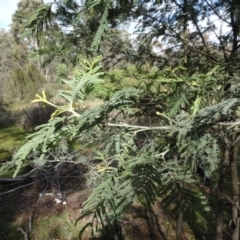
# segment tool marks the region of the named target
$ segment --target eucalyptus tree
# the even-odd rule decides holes
[[[29,33],[24,27],[36,10],[43,4],[43,0],[20,0],[18,4],[18,8],[12,16],[11,33],[13,34],[14,38],[17,43],[22,43],[27,44],[28,48],[29,48],[29,52],[34,53],[32,52],[36,51],[40,50],[40,43],[42,40],[35,35],[29,34]],[[42,73],[42,69],[43,71],[41,64],[42,66],[43,59],[37,55],[35,62],[37,62],[38,68]]]
[[[1,98],[5,100],[6,101],[10,100],[11,97],[14,90],[9,86],[15,84],[13,79],[10,77],[12,69],[20,69],[28,62],[27,55],[27,46],[24,44],[17,44],[14,40],[13,36],[8,32],[1,30],[0,33],[0,43],[1,57],[0,72],[1,72],[0,76],[0,80],[1,84],[0,89]]]
[[[34,1],[26,0],[22,0],[20,1],[19,1],[17,10],[15,12],[12,16],[11,33],[13,34],[15,41],[19,43],[19,42],[23,41],[23,37],[24,25],[28,22],[30,18],[39,6],[43,4],[43,0],[32,0]]]

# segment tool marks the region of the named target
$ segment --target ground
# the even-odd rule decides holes
[[[76,219],[80,216],[82,208],[82,203],[86,200],[91,190],[85,187],[83,178],[77,178],[67,181],[64,185],[62,190],[66,195],[66,205],[62,204],[57,204],[52,196],[46,195],[40,198],[40,191],[38,186],[34,184],[5,195],[0,196],[0,240],[19,240],[24,239],[24,232],[30,229],[29,233],[30,239],[37,240],[73,240],[78,239],[79,230],[85,223],[89,221],[89,217],[81,220],[75,225]],[[158,205],[154,206],[155,218],[154,220],[155,224],[151,224],[148,215],[140,205],[136,203],[123,218],[121,222],[126,240],[159,240],[164,239],[168,240],[175,239],[175,224],[168,215]],[[187,226],[183,232],[183,239],[194,239],[188,231]],[[82,240],[99,239],[101,238],[90,238],[90,233],[88,230]],[[3,186],[0,192],[6,190]]]

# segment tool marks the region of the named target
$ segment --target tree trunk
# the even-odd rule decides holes
[[[38,61],[37,59],[38,65],[38,69],[41,74],[42,72],[42,65],[41,58],[38,53]],[[39,46],[37,38],[36,40],[33,39],[34,44],[35,46],[35,50],[38,51],[39,51]]]
[[[232,229],[232,240],[238,240],[239,238],[239,215],[238,211],[239,207],[239,194],[238,175],[238,159],[237,159],[239,148],[239,140],[232,148],[232,157],[230,162],[231,178],[232,194],[232,198],[234,205],[232,205],[232,220],[230,225]]]
[[[188,61],[188,34],[187,30],[188,22],[188,14],[187,10],[188,0],[184,0],[183,12],[184,16],[183,30],[184,46],[184,63],[185,67],[187,67]],[[179,213],[177,220],[176,232],[176,236],[177,240],[182,240],[182,231],[183,217],[183,213],[182,209]],[[184,185],[185,187],[185,184]]]
[[[182,230],[183,216],[182,209],[179,213],[177,221],[176,232],[176,236],[177,240],[182,240]]]
[[[218,196],[217,203],[216,224],[216,233],[215,240],[223,240],[223,232],[224,220],[223,216],[224,204],[224,198],[222,194],[219,194],[222,192],[224,192],[224,187],[226,174],[228,169],[229,161],[229,145],[228,140],[229,139],[225,138],[225,142],[224,157],[223,162],[221,168],[218,184],[218,190],[220,193],[218,193],[217,198]]]
[[[46,80],[48,78],[49,68],[50,67],[46,67],[45,74]]]
[[[184,0],[183,15],[184,13],[184,24],[183,28],[184,42],[184,63],[185,67],[187,67],[188,61],[188,34],[187,30],[188,22],[188,14],[187,10],[188,0]]]

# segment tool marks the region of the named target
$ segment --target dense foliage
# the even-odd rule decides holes
[[[55,103],[43,89],[42,94],[36,94],[33,102],[41,106],[51,106],[54,110],[49,121],[37,127],[34,132],[27,137],[26,142],[13,157],[12,161],[1,166],[0,174],[14,168],[14,178],[24,166],[30,166],[34,169],[50,168],[54,169],[63,164],[80,164],[88,168],[88,172],[84,175],[92,192],[83,205],[83,211],[77,222],[88,215],[92,220],[80,229],[80,238],[89,227],[93,236],[101,231],[103,239],[122,238],[121,220],[135,202],[141,203],[154,225],[154,205],[158,203],[176,220],[176,239],[182,239],[182,224],[186,221],[197,239],[239,239],[239,179],[238,175],[239,161],[239,71],[237,63],[239,59],[240,4],[234,0],[207,0],[137,1],[87,0],[82,3],[72,0],[57,0],[52,3],[44,4],[36,3],[39,7],[25,24],[25,35],[20,36],[15,23],[12,28],[19,43],[33,38],[35,45],[33,52],[40,71],[49,64],[55,64],[59,86],[58,96],[59,104]],[[19,84],[23,84],[32,93],[41,87],[38,83],[43,82],[40,75],[34,75],[33,80],[29,78],[30,72],[39,72],[27,69],[34,65],[23,63],[20,70],[13,65],[10,71],[18,98],[25,97],[25,88],[18,89]],[[77,140],[81,146],[95,146],[90,156],[80,152],[72,152],[71,143]],[[99,106],[88,108],[85,101],[97,96],[103,99],[103,103]],[[122,28],[135,21],[136,38]],[[103,57],[96,57],[91,60],[88,56],[96,56],[100,53]],[[17,17],[21,6],[13,19]]]

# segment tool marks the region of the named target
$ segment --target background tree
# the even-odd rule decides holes
[[[5,101],[10,99],[9,98],[8,94],[7,96],[8,89],[8,85],[11,80],[10,78],[9,80],[9,72],[14,68],[22,68],[27,62],[27,46],[24,44],[19,44],[15,43],[13,38],[11,34],[8,32],[6,32],[3,30],[0,31],[1,38],[0,42],[1,56],[1,63],[0,67],[1,71],[0,78],[1,83],[0,90],[1,96]]]
[[[121,30],[117,29],[116,23],[112,23],[113,27],[108,36],[106,35],[103,39],[100,32],[96,36],[95,34],[100,28],[102,20],[101,19],[102,15],[101,10],[105,7],[101,5],[100,9],[86,8],[86,5],[80,4],[75,1],[55,1],[53,5],[45,4],[36,11],[36,13],[25,26],[25,28],[30,30],[34,34],[38,33],[41,34],[44,28],[51,28],[52,33],[42,46],[44,48],[39,51],[40,54],[45,54],[47,58],[46,63],[50,62],[56,57],[62,62],[67,63],[71,62],[74,66],[78,62],[79,58],[91,55],[96,55],[100,53],[104,53],[103,56],[105,62],[110,62],[111,58],[109,55],[109,49],[115,49],[125,58],[129,58],[129,53],[126,52],[131,49],[131,44],[123,30],[121,34]],[[101,39],[104,40],[100,50],[98,43],[100,39]],[[59,27],[54,30],[56,21]],[[55,11],[51,10],[54,5]],[[122,44],[115,44],[120,41]],[[113,41],[113,37],[118,38]],[[108,54],[106,54],[106,49],[108,49]],[[127,44],[125,40],[129,41]],[[94,48],[97,51],[93,51]]]
[[[37,8],[43,4],[43,0],[33,0],[35,1],[29,0],[20,0],[18,4],[18,8],[12,16],[11,32],[15,39],[16,43],[25,43],[28,47],[30,52],[37,51],[41,50],[40,49],[40,43],[41,39],[39,37],[38,39],[36,35],[29,35],[29,33],[25,31],[24,27],[36,10]],[[42,71],[42,67],[43,59],[40,57],[38,55],[36,60],[38,67],[39,71]]]
[[[8,94],[17,100],[29,100],[33,98],[38,90],[42,88],[45,82],[45,79],[43,75],[39,72],[37,68],[34,64],[29,63],[22,67],[23,68],[14,67],[10,70],[8,78],[12,80],[8,82],[9,91],[8,89]]]
[[[26,0],[20,0],[18,4],[18,8],[12,16],[11,32],[16,42],[19,43],[22,41],[24,41],[24,35],[23,37],[24,29],[24,25],[28,22],[30,18],[36,10],[37,8],[43,4],[43,1],[41,0],[36,0],[32,1]],[[35,46],[35,44],[32,45]]]

